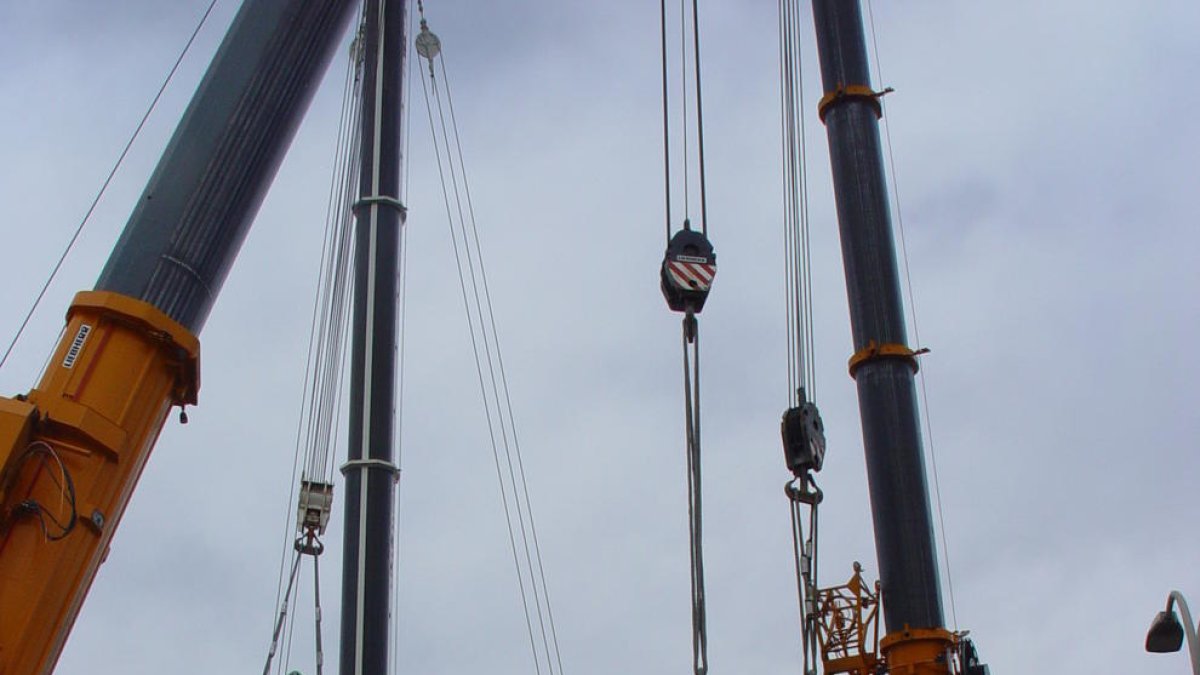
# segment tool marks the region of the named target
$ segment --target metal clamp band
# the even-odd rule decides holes
[[[906,625],[903,630],[890,633],[882,638],[879,643],[888,667],[889,672],[910,673],[921,675],[949,673],[947,652],[957,645],[959,636],[943,628],[911,628]]]
[[[400,468],[391,462],[379,459],[371,458],[367,459],[362,459],[350,460],[341,465],[340,472],[345,476],[350,470],[359,469],[365,470],[374,469],[382,469],[392,473],[395,481],[399,482]]]
[[[844,85],[831,92],[827,92],[818,103],[818,112],[820,120],[824,122],[828,110],[836,103],[844,99],[854,98],[868,101],[874,109],[877,118],[882,118],[882,108],[879,99],[883,96],[895,90],[890,87],[878,92],[865,85]]]
[[[855,377],[858,369],[862,364],[872,360],[888,358],[902,360],[908,363],[915,375],[919,370],[919,365],[915,357],[929,352],[929,348],[922,348],[915,351],[902,344],[889,343],[879,344],[873,339],[868,342],[867,346],[853,354],[849,360],[848,366],[850,377]]]
[[[383,195],[373,195],[359,199],[353,206],[354,211],[363,206],[380,205],[389,206],[396,209],[401,215],[401,217],[406,219],[407,211],[407,207],[400,201],[394,197]]]

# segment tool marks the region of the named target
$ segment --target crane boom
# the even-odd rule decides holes
[[[402,169],[401,155],[405,65],[407,54],[407,2],[403,0],[365,0],[362,35],[363,57],[359,189],[355,207],[355,254],[347,462],[341,467],[345,477],[341,626],[339,672],[345,675],[389,672],[389,651],[393,550],[393,518],[399,470],[395,463],[396,366],[398,357],[398,288],[401,233],[406,211],[399,199]]]
[[[934,675],[949,672],[949,652],[958,639],[945,628],[914,381],[917,352],[908,346],[878,125],[882,112],[878,93],[871,87],[861,9],[858,0],[813,0],[812,5],[824,92],[818,111],[826,126],[855,351],[848,364],[857,386],[877,554],[884,598],[883,611],[887,635],[879,642],[890,672]]]
[[[0,675],[43,675],[53,668],[170,409],[196,403],[199,384],[199,333],[270,183],[353,12],[355,0],[245,0],[147,186],[93,291],[78,293],[68,312],[65,332],[37,386],[27,395],[0,399],[0,629]]]

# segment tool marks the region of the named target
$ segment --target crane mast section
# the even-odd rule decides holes
[[[398,289],[402,230],[407,212],[399,199],[402,180],[403,114],[408,37],[408,8],[406,0],[365,0],[362,37],[363,54],[359,190],[354,208],[355,224],[354,282],[347,462],[343,466],[345,497],[339,671],[342,675],[362,675],[389,672],[391,572],[396,553],[393,546],[393,518],[399,470],[396,464],[395,410],[397,401],[396,378],[398,347]]]
[[[165,151],[93,291],[78,293],[67,314],[67,327],[37,386],[27,395],[0,399],[0,618],[0,675],[44,675],[52,671],[171,407],[196,404],[199,385],[199,332],[356,5],[355,0],[247,0],[242,6]]]
[[[871,87],[861,9],[858,0],[812,0],[824,93],[818,110],[827,130],[854,346],[850,367],[858,392],[886,629],[881,645],[892,672],[947,673],[943,657],[954,639],[944,626],[930,504],[924,464],[914,377],[917,367],[914,350],[908,347],[878,123],[882,113],[879,96]]]

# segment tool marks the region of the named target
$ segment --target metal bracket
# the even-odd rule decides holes
[[[352,206],[353,210],[357,210],[360,207],[367,206],[380,205],[392,207],[400,213],[402,221],[406,221],[407,215],[407,207],[399,200],[393,197],[384,195],[372,195],[360,199]]]
[[[365,459],[350,460],[341,465],[340,471],[344,476],[350,471],[356,469],[368,470],[371,469],[383,469],[393,474],[393,480],[398,483],[401,469],[393,463],[385,460],[369,458]]]
[[[855,98],[869,102],[874,109],[877,118],[882,118],[882,107],[879,101],[881,97],[895,90],[889,87],[877,92],[867,85],[854,85],[843,85],[834,90],[825,94],[818,103],[818,112],[820,120],[824,122],[828,110],[836,103],[844,99]]]

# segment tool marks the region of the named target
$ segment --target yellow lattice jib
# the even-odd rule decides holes
[[[877,581],[872,589],[867,588],[861,576],[862,566],[855,562],[853,576],[845,585],[818,590],[816,596],[816,628],[825,674],[848,673],[859,675],[872,675],[878,671],[880,664],[878,655],[879,637],[878,630],[879,588]]]

